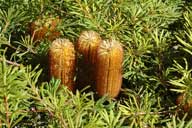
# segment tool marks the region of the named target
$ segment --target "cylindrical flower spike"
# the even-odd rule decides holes
[[[51,41],[52,41],[58,37],[60,36],[60,32],[57,29],[57,28],[59,25],[61,21],[58,17],[43,17],[39,18],[35,21],[31,23],[30,24],[30,34],[33,38],[34,41],[40,41],[46,38]]]
[[[61,79],[61,83],[69,88],[69,90],[73,91],[74,89],[74,84],[75,84],[74,80],[76,67],[75,65],[76,61],[75,56],[75,51],[73,43],[71,42],[67,39],[57,39],[52,42],[49,52],[49,64],[50,76],[59,79]]]
[[[113,98],[115,97],[119,94],[122,83],[122,71],[123,53],[123,49],[121,45],[118,41],[114,40],[106,40],[102,42],[98,49],[96,60],[96,68],[95,72],[96,80],[96,90],[99,96],[108,95],[108,96]]]
[[[95,82],[94,69],[95,71],[95,60],[97,52],[97,50],[99,46],[102,41],[100,35],[94,31],[83,31],[80,35],[78,40],[77,47],[77,51],[82,55],[78,62],[78,70],[77,81],[78,87],[79,89],[83,89],[85,86],[90,85],[92,89],[93,87],[91,86],[94,86]]]
[[[78,52],[83,55],[83,57],[86,63],[94,64],[95,62],[95,58],[97,53],[95,52],[97,52],[97,48],[98,48],[102,40],[101,39],[100,35],[94,31],[83,31],[80,35],[80,36],[78,40],[77,47]]]

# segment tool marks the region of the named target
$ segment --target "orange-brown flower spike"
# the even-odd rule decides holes
[[[95,72],[96,80],[96,90],[99,96],[102,96],[107,95],[110,97],[114,98],[118,96],[122,83],[122,71],[123,53],[123,49],[121,45],[118,41],[114,40],[106,40],[102,42],[98,49],[96,60],[96,68]]]
[[[60,32],[57,29],[57,28],[59,25],[61,21],[58,17],[41,17],[43,18],[39,18],[34,21],[30,24],[30,34],[33,38],[34,41],[40,41],[46,38],[51,41],[52,41],[60,36]]]
[[[91,87],[90,89],[93,89],[95,84],[95,78],[94,74],[95,66],[95,60],[97,52],[97,50],[99,46],[102,41],[102,40],[99,34],[94,31],[90,30],[91,31],[83,31],[80,35],[77,44],[77,49],[78,53],[82,55],[82,58],[79,59],[78,64],[78,70],[77,79],[78,89],[80,89],[80,90],[84,88],[88,85],[92,86]]]
[[[83,55],[83,57],[85,60],[85,62],[92,64],[96,63],[95,62],[95,60],[97,49],[99,46],[102,40],[101,39],[100,35],[94,31],[90,30],[91,31],[84,31],[80,34],[77,45],[77,49],[79,53]]]
[[[74,89],[74,84],[75,84],[74,80],[76,67],[75,66],[76,61],[75,56],[75,51],[73,43],[71,42],[67,39],[57,39],[52,42],[52,43],[49,50],[49,64],[50,76],[59,79],[61,79],[61,83],[66,86],[71,90],[73,91]]]
[[[182,93],[177,97],[176,102],[176,104],[181,107],[184,112],[188,112],[188,114],[192,115],[192,99],[190,97],[186,97],[188,96],[184,93]]]

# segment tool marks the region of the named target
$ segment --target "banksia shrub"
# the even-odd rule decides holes
[[[74,90],[74,86],[75,68],[76,70],[75,63],[75,51],[73,43],[71,42],[67,39],[57,39],[53,41],[49,51],[49,63],[50,77],[55,77],[53,78],[61,79],[61,83],[66,86],[71,90],[73,91]]]
[[[60,23],[60,19],[57,17],[41,17],[43,18],[39,18],[31,23],[30,26],[30,35],[33,36],[34,40],[35,41],[39,41],[44,39],[45,38],[46,38],[51,41],[52,41],[58,37],[60,36],[60,32],[57,29],[57,28]]]
[[[84,31],[80,34],[77,45],[77,51],[83,56],[79,59],[78,66],[79,67],[77,81],[79,89],[81,89],[85,87],[87,85],[94,85],[95,77],[94,79],[95,59],[97,52],[97,50],[101,42],[101,38],[99,34],[94,31]]]
[[[119,94],[122,82],[122,71],[123,53],[123,49],[121,45],[118,41],[114,40],[104,40],[100,46],[99,46],[96,58],[96,68],[95,72],[96,78],[96,90],[99,96],[102,96],[107,94],[110,97],[115,97]]]

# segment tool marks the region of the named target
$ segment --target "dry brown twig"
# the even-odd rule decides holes
[[[4,61],[8,64],[15,66],[19,66],[18,67],[22,64],[19,64],[15,62],[10,61],[2,58],[0,58],[1,63],[3,61]]]

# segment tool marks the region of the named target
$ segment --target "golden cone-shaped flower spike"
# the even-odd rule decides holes
[[[79,89],[83,89],[85,86],[90,85],[91,85],[92,90],[95,83],[95,78],[94,74],[95,66],[95,59],[97,54],[97,50],[99,46],[102,41],[100,35],[94,31],[90,30],[91,31],[84,31],[80,34],[77,45],[77,50],[82,56],[83,57],[79,59],[78,64],[78,70],[77,81],[78,87]]]
[[[123,53],[123,49],[121,45],[118,41],[114,40],[106,40],[102,42],[98,49],[96,60],[96,68],[95,72],[96,80],[96,90],[99,96],[108,95],[108,96],[113,98],[117,96],[119,94],[122,83],[122,71]]]
[[[74,86],[75,82],[74,83],[75,71],[75,65],[76,61],[75,56],[75,51],[73,43],[71,42],[67,39],[57,39],[52,42],[49,52],[49,64],[50,76],[59,79],[61,79],[61,83],[66,86],[71,90],[73,91],[74,90]]]
[[[78,52],[82,54],[84,58],[85,62],[92,64],[96,63],[95,62],[95,60],[97,49],[98,47],[101,42],[101,38],[99,34],[94,31],[83,31],[80,35],[80,36],[78,40],[77,48]]]

